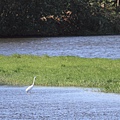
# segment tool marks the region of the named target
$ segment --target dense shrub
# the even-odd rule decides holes
[[[58,36],[63,35],[61,36],[72,35],[85,35],[106,34],[120,34],[120,18],[119,9],[117,13],[113,8],[111,11],[106,8],[106,9],[97,4],[91,4],[91,2],[84,0],[33,0],[0,0],[0,37],[13,36],[31,36],[35,35],[44,36]],[[110,14],[113,13],[115,14]]]

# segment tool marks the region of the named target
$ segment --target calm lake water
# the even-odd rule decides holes
[[[120,95],[107,93],[97,92],[91,89],[79,88],[70,87],[66,88],[62,87],[34,87],[31,93],[27,94],[25,91],[26,87],[15,87],[1,86],[0,89],[0,120],[119,120],[120,118]]]
[[[13,38],[4,39],[0,39],[0,54],[6,55],[17,54],[25,54],[40,55],[59,56],[65,56],[67,55],[72,56],[76,56],[90,58],[110,58],[115,59],[120,58],[120,36],[89,36],[87,37],[57,37],[39,38],[17,38],[11,39]]]

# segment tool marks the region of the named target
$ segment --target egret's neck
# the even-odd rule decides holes
[[[36,77],[34,77],[33,82],[34,83],[32,84],[33,86],[36,79]]]

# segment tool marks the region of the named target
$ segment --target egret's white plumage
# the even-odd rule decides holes
[[[35,80],[36,80],[36,75],[33,80],[32,86],[31,84],[26,90],[27,93],[33,88]]]

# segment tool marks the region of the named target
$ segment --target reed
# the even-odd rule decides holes
[[[114,92],[119,93],[120,91],[120,59],[116,59],[114,60],[110,59],[90,58],[82,58],[70,56],[65,56],[51,57],[46,55],[44,56],[23,55],[15,54],[10,56],[6,56],[0,55],[0,85],[18,85],[16,86],[30,85],[34,76],[38,76],[36,80],[35,85],[44,86],[67,86],[88,87],[95,87],[100,88],[105,92]]]

